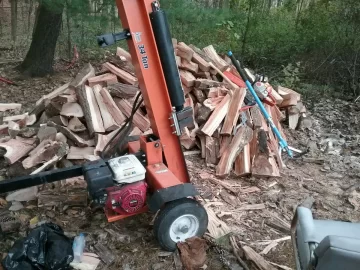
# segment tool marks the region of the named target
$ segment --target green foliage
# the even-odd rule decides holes
[[[269,4],[277,1],[243,0],[161,0],[161,6],[167,13],[171,30],[173,37],[188,44],[193,44],[200,48],[213,44],[220,56],[230,49],[249,66],[258,72],[267,74],[283,82],[290,87],[299,85],[299,79],[314,83],[340,85],[343,89],[353,92],[359,91],[360,63],[360,0],[282,0],[280,6],[270,8]],[[107,32],[119,31],[121,28],[113,0],[92,1],[74,0],[68,0],[68,9],[65,15],[71,18],[70,36],[72,44],[77,44],[82,50],[89,49],[93,51],[96,47],[95,36]],[[61,49],[66,51],[67,35],[67,28],[64,23],[60,44]],[[211,9],[212,4],[217,7]],[[303,5],[299,8],[301,1]]]
[[[288,87],[297,87],[300,81],[300,76],[301,62],[296,62],[294,65],[290,63],[286,66],[283,66],[283,71],[282,69],[283,75],[283,84],[287,86]]]

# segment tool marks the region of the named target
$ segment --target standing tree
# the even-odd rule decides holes
[[[44,76],[53,72],[53,63],[57,40],[60,34],[62,19],[62,14],[64,7],[64,0],[42,0],[40,3],[39,10],[32,41],[28,52],[24,60],[19,66],[19,70],[28,75],[33,76]]]

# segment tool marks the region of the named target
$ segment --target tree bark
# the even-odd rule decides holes
[[[51,5],[46,1],[42,1],[39,7],[39,12],[31,45],[29,50],[23,62],[19,67],[20,70],[27,75],[34,76],[44,76],[53,72],[53,64],[57,40],[60,33],[62,18],[62,14],[64,7],[64,3],[61,1],[51,1]]]
[[[11,32],[12,40],[15,44],[17,36],[17,0],[12,0],[10,1],[11,5]]]

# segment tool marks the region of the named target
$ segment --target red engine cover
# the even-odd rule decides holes
[[[145,181],[140,181],[135,183],[129,184],[119,187],[118,186],[112,187],[106,189],[108,196],[106,203],[106,207],[120,214],[131,214],[136,212],[140,210],[145,205],[147,189],[147,185]]]

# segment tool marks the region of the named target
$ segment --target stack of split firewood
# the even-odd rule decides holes
[[[34,168],[36,173],[49,168],[63,158],[76,162],[80,160],[91,160],[98,159],[105,146],[131,114],[133,102],[139,90],[138,81],[133,72],[134,68],[129,60],[123,59],[123,55],[130,56],[127,52],[118,48],[118,56],[112,63],[108,62],[103,64],[101,70],[96,74],[94,68],[89,64],[85,65],[71,82],[64,85],[43,96],[37,101],[33,110],[29,113],[1,118],[2,122],[0,126],[0,148],[5,148],[6,152],[4,156],[9,165],[19,161],[25,169]],[[144,110],[140,108],[133,117],[133,128],[129,135],[138,135],[152,132],[150,128],[150,123]],[[21,104],[0,104],[0,112],[21,110]]]
[[[10,164],[20,161],[25,169],[35,169],[34,174],[55,165],[60,160],[91,160],[98,159],[105,146],[130,115],[135,99],[139,91],[138,81],[135,75],[130,53],[119,47],[115,56],[109,58],[108,62],[104,63],[98,73],[90,64],[85,65],[71,82],[56,89],[39,99],[30,113],[0,118],[0,148],[6,148],[5,157]],[[278,148],[278,141],[264,119],[257,106],[248,106],[244,104],[246,92],[245,85],[228,59],[220,57],[211,45],[201,50],[197,47],[173,40],[177,63],[184,92],[186,105],[194,108],[194,124],[192,128],[185,128],[180,139],[182,145],[187,151],[197,147],[201,150],[201,155],[209,166],[216,166],[216,175],[226,177],[232,169],[239,176],[251,174],[265,176],[279,176],[282,163]],[[300,95],[293,90],[279,86],[275,90],[267,83],[269,89],[277,105],[264,104],[284,138],[280,121],[288,119],[290,128],[295,128],[301,118],[305,116],[305,109],[300,100]],[[152,133],[144,105],[133,116],[133,129],[129,135],[137,135]],[[8,110],[20,110],[21,104],[0,104],[0,112]]]
[[[216,166],[216,174],[220,177],[226,177],[234,168],[234,173],[239,176],[249,175],[262,176],[280,176],[280,169],[282,164],[278,140],[262,115],[258,106],[248,106],[244,104],[247,89],[229,58],[219,56],[212,45],[206,47],[201,50],[197,47],[173,40],[178,65],[186,99],[186,106],[193,106],[195,119],[194,129],[185,129],[181,139],[182,146],[188,150],[196,147],[200,148],[202,157],[206,159],[206,164]],[[263,84],[271,97],[267,97],[264,103],[266,109],[285,140],[286,139],[279,121],[287,120],[290,128],[295,129],[300,122],[301,117],[305,117],[306,110],[301,101],[300,94],[290,89],[279,86],[274,88],[267,82]],[[251,72],[247,70],[249,77],[256,78]]]

